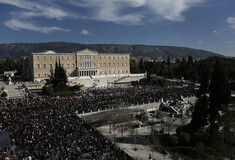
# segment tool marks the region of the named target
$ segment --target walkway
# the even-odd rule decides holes
[[[9,98],[15,99],[16,98],[23,98],[23,94],[22,94],[18,85],[19,84],[10,84],[10,85],[5,83],[2,81],[0,81],[0,88],[4,87],[7,93]]]

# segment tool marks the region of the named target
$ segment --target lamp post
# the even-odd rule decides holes
[[[114,145],[116,142],[115,131],[116,127],[115,129],[115,124],[113,124],[114,136]]]
[[[111,121],[108,121],[109,131],[110,134],[111,132]]]

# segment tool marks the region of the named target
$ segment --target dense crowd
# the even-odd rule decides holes
[[[75,96],[69,97],[31,97],[26,99],[10,100],[1,100],[0,103],[1,110],[0,121],[0,125],[3,131],[7,131],[9,132],[12,145],[17,147],[10,153],[19,159],[66,159],[70,160],[77,159],[131,159],[131,158],[110,141],[104,137],[98,132],[77,116],[77,113],[95,111],[99,109],[112,108],[145,103],[157,101],[161,98],[170,99],[180,98],[180,96],[193,96],[193,90],[189,88],[177,88],[173,87],[169,88],[160,88],[148,86],[146,87],[120,88],[102,89],[91,89],[78,92]]]
[[[124,107],[146,103],[151,103],[160,101],[161,97],[164,101],[169,101],[174,100],[181,99],[181,96],[186,97],[194,96],[194,89],[189,87],[164,87],[148,86],[144,86],[146,87],[138,86],[140,87],[119,88],[97,89],[92,89],[84,91],[80,91],[74,98],[78,99],[78,102],[76,102],[76,105],[78,105],[78,113],[94,111],[107,109],[114,108]]]

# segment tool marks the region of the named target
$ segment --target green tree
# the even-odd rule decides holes
[[[209,90],[209,99],[210,103],[209,108],[209,115],[210,129],[211,133],[214,133],[218,128],[217,124],[216,126],[216,121],[219,115],[219,111],[222,109],[222,105],[225,104],[226,106],[229,102],[231,93],[230,92],[230,91],[227,78],[226,79],[225,71],[221,63],[217,60],[214,66],[214,71],[213,71],[210,83]]]
[[[178,64],[180,63],[180,61],[177,57],[175,63]]]
[[[188,64],[191,65],[193,64],[193,57],[189,55],[188,58]]]
[[[187,63],[184,57],[183,58],[180,64],[180,74],[182,77],[186,77],[185,76],[186,71]]]
[[[51,77],[51,81],[50,79],[53,88],[55,92],[60,91],[66,90],[67,77],[66,72],[62,66],[61,65],[59,60],[59,65],[56,61],[55,67],[55,71],[53,75]]]
[[[167,60],[167,64],[170,65],[170,57],[168,55]]]
[[[223,137],[225,148],[225,153],[227,157],[229,157],[233,155],[233,150],[231,146],[234,142],[235,143],[234,135],[232,131],[235,129],[234,122],[235,124],[235,114],[234,110],[233,110],[227,106],[222,106],[222,109],[223,115],[222,115],[220,123],[223,129],[222,131],[223,135]],[[233,107],[234,109],[234,106]]]
[[[141,57],[139,64],[139,69],[141,72],[145,72],[144,71],[143,59]]]
[[[140,73],[141,72],[138,66],[134,60],[130,60],[130,72],[133,73]]]
[[[149,83],[151,76],[151,75],[153,71],[153,65],[154,67],[153,62],[146,62],[145,65],[145,67],[147,71],[147,80]]]
[[[204,128],[205,125],[207,125],[208,115],[208,96],[206,95],[208,91],[209,79],[208,74],[209,73],[205,72],[204,73],[200,79],[199,81],[201,85],[199,90],[197,94],[198,101],[197,99],[197,101],[192,115],[192,119],[190,123],[191,126],[192,124],[192,133],[196,131],[201,128]]]

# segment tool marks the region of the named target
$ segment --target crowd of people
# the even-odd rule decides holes
[[[115,108],[125,107],[133,105],[144,104],[148,103],[159,102],[162,98],[164,101],[177,100],[181,99],[181,95],[183,97],[187,97],[194,96],[195,93],[193,88],[187,87],[166,87],[148,86],[142,87],[144,86],[137,86],[139,87],[118,88],[96,89],[90,89],[85,91],[81,91],[77,93],[77,96],[72,97],[79,100],[75,104],[79,106],[77,111],[80,113],[101,110]]]
[[[8,100],[1,100],[0,105],[1,109],[0,120],[1,131],[8,131],[12,145],[17,147],[11,151],[12,156],[18,159],[98,159],[116,159],[120,160],[131,159],[126,153],[121,150],[109,140],[77,116],[77,113],[87,112],[101,110],[107,108],[114,108],[158,101],[162,98],[167,99],[171,99],[180,98],[180,96],[192,96],[194,93],[192,89],[187,87],[186,88],[166,87],[162,88],[150,86],[144,87],[119,88],[99,89],[89,89],[85,91],[81,91],[70,97],[31,97],[26,99]]]

